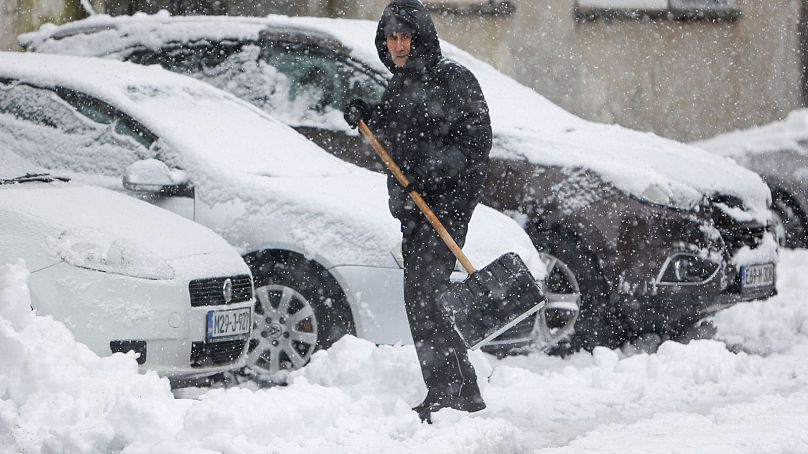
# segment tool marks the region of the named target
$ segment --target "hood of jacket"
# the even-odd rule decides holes
[[[420,72],[436,63],[442,56],[437,32],[429,12],[419,0],[392,0],[384,10],[376,31],[375,43],[380,60],[393,73],[403,71],[399,68],[396,68],[387,47],[385,30],[386,24],[394,18],[411,26],[413,30],[412,47],[409,58],[403,70],[407,72]]]

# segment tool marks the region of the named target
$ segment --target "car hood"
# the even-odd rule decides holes
[[[0,206],[5,216],[25,219],[42,239],[42,246],[50,250],[56,255],[64,255],[83,244],[108,251],[113,246],[122,250],[124,255],[129,251],[137,251],[137,256],[152,257],[166,261],[204,254],[227,254],[237,257],[232,247],[210,230],[193,222],[146,203],[118,193],[98,187],[59,183],[27,183],[11,186],[0,186]]]

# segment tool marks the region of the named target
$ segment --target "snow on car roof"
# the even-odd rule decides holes
[[[692,145],[717,153],[723,156],[737,156],[749,153],[763,153],[788,150],[803,153],[808,153],[806,149],[806,141],[808,141],[808,109],[799,109],[789,113],[786,119],[751,128],[724,133],[702,141],[693,142]]]
[[[14,79],[42,87],[62,87],[91,95],[120,109],[148,128],[171,146],[196,154],[209,162],[217,163],[220,169],[234,169],[255,174],[293,177],[344,174],[352,172],[350,166],[331,156],[290,128],[248,104],[207,84],[162,69],[109,60],[31,53],[0,52],[0,78]]]
[[[467,66],[479,80],[489,104],[496,143],[491,156],[527,160],[544,165],[591,169],[622,190],[639,196],[648,191],[665,193],[678,206],[693,206],[707,196],[718,193],[740,197],[753,211],[764,212],[768,204],[769,190],[756,174],[727,160],[696,148],[649,133],[584,120],[562,109],[534,91],[449,43],[442,41],[441,45],[445,55]],[[80,53],[86,55],[111,55],[133,46],[157,47],[166,42],[196,39],[257,39],[260,31],[268,26],[302,28],[338,39],[356,59],[381,72],[389,73],[378,58],[373,42],[376,26],[375,21],[305,17],[269,16],[265,18],[201,17],[172,17],[164,12],[155,15],[136,14],[130,17],[95,16],[78,22],[61,26],[45,25],[39,31],[20,36],[20,43],[29,49],[44,52]]]

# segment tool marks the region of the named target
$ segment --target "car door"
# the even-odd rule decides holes
[[[17,81],[0,80],[0,143],[7,142],[24,157],[45,168],[71,172],[71,176],[85,183],[97,185],[132,195],[191,219],[194,214],[193,194],[188,192],[167,194],[134,192],[123,188],[122,177],[127,167],[137,161],[160,158],[161,143],[156,136],[126,114],[105,103],[85,94],[61,88],[45,88]]]

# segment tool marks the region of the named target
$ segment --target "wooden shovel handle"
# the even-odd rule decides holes
[[[464,268],[469,274],[474,273],[476,270],[465,255],[420,194],[412,190],[409,194],[417,206],[422,212],[439,235]],[[394,176],[401,186],[405,188],[409,186],[409,181],[383,146],[375,137],[363,120],[359,121],[359,130],[364,137],[369,141],[371,145]]]

